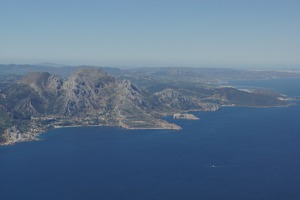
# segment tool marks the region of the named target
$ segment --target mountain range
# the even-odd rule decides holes
[[[5,144],[11,144],[17,142],[37,139],[39,134],[52,128],[71,126],[118,126],[129,129],[181,129],[178,125],[170,123],[162,119],[161,116],[170,115],[179,112],[184,112],[200,110],[203,111],[213,111],[217,110],[222,106],[283,106],[288,105],[287,101],[281,100],[284,96],[277,94],[270,93],[240,90],[232,87],[214,86],[209,86],[201,84],[190,84],[184,83],[170,84],[170,82],[158,82],[148,79],[152,84],[148,83],[144,85],[137,81],[138,88],[131,81],[110,75],[99,68],[85,67],[83,68],[77,68],[68,76],[63,75],[62,77],[48,72],[31,72],[24,76],[17,76],[15,83],[7,84],[0,89],[0,143]],[[159,83],[160,87],[154,87],[152,86]]]

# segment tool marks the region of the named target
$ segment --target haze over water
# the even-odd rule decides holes
[[[14,200],[39,200],[55,200],[134,199],[171,199],[176,200],[187,199],[192,200],[207,199],[241,199],[245,200],[264,199],[280,200],[285,199],[300,199],[300,153],[299,149],[300,137],[300,108],[299,104],[295,106],[279,108],[248,108],[226,107],[216,112],[196,112],[202,120],[196,121],[174,121],[184,128],[180,131],[154,130],[127,130],[109,127],[89,127],[56,129],[42,135],[43,141],[23,143],[12,146],[0,147],[0,193],[1,199]],[[266,86],[276,88],[280,85],[280,92],[285,91],[291,96],[300,95],[299,87],[300,79],[274,81],[249,82],[248,86]],[[166,120],[173,121],[169,116]]]

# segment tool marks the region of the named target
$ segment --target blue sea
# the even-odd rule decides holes
[[[198,121],[175,121],[184,129],[180,131],[156,130],[127,130],[111,127],[89,127],[54,129],[42,135],[42,141],[21,143],[11,146],[0,147],[0,200],[7,200],[224,200],[300,200],[300,107],[298,101],[296,106],[277,108],[251,108],[225,107],[216,112],[195,112],[202,119]],[[286,79],[284,80],[269,80],[254,82],[235,82],[236,85],[243,86],[267,87],[290,96],[300,96],[300,79]],[[166,117],[169,121],[174,122],[172,118]]]

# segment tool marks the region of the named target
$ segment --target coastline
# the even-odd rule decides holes
[[[42,132],[37,133],[33,133],[27,132],[22,134],[27,134],[31,136],[31,138],[18,140],[11,141],[7,141],[3,143],[0,143],[0,146],[5,146],[14,145],[18,143],[25,142],[38,141],[42,140],[38,137],[44,133],[50,130],[55,129],[71,128],[86,127],[117,127],[129,130],[181,130],[183,129],[179,126],[175,124],[170,123],[170,126],[166,127],[141,127],[135,128],[137,127],[132,127],[125,125],[101,125],[102,124],[96,125],[76,125],[58,126],[54,126],[51,128],[44,129]]]
[[[29,138],[11,141],[7,141],[3,143],[0,143],[0,146],[4,146],[13,145],[17,143],[23,142],[38,141],[40,140],[40,135],[52,129],[70,128],[83,127],[116,127],[123,128],[129,130],[182,130],[182,128],[176,124],[168,122],[169,126],[165,126],[161,124],[163,126],[159,127],[132,127],[125,124],[124,125],[121,121],[120,125],[99,124],[97,125],[71,125],[63,126],[55,125],[51,128],[47,127],[41,128],[42,131],[37,133],[33,133],[27,132],[22,134],[30,135],[29,136]],[[296,103],[293,103],[285,105],[269,106],[249,106],[227,105],[220,105],[218,109],[214,110],[207,111],[207,110],[196,109],[188,110],[181,113],[198,112],[213,112],[217,111],[223,107],[231,107],[252,108],[281,108],[293,106],[297,105]],[[168,116],[172,117],[172,115],[177,112],[171,112],[169,113],[164,113],[160,115],[164,117]],[[292,99],[295,101],[297,101],[297,99]],[[287,101],[291,101],[292,100],[287,100]]]

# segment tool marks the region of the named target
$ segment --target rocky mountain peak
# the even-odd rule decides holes
[[[72,74],[67,80],[64,85],[64,87],[68,89],[83,88],[88,88],[91,90],[98,90],[99,88],[103,88],[107,85],[111,84],[115,84],[116,81],[115,78],[109,75],[105,72],[98,68],[81,68]]]

